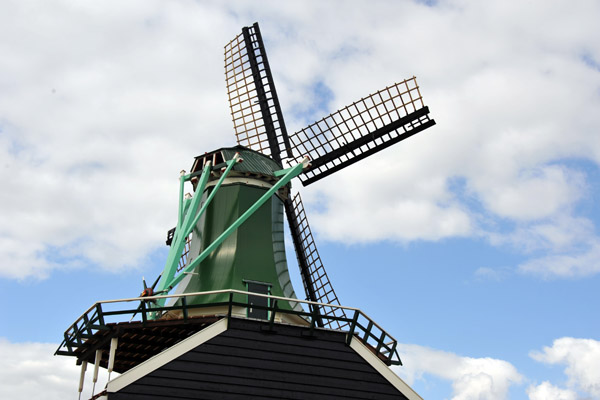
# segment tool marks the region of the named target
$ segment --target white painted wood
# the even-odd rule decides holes
[[[118,337],[115,337],[111,339],[110,350],[109,349],[108,371],[109,375],[113,370],[115,358],[116,351],[118,346]]]
[[[397,375],[393,371],[359,340],[353,337],[350,346],[356,352],[373,367],[389,382],[410,400],[423,400],[423,398],[419,395]]]
[[[223,318],[202,330],[167,349],[124,373],[118,377],[108,382],[107,389],[107,393],[115,393],[171,361],[188,352],[207,341],[227,330],[227,318]]]
[[[85,376],[87,368],[87,361],[83,361],[81,366],[79,384],[78,389],[78,393],[82,393],[83,388],[84,384]]]
[[[95,360],[93,378],[93,383],[95,384],[98,380],[98,376],[100,363],[102,356],[102,350],[96,350],[95,356]]]

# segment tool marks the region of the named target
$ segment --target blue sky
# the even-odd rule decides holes
[[[600,399],[600,325],[598,321],[600,254],[598,199],[600,195],[600,35],[598,2],[415,1],[197,2],[188,1],[52,2],[10,1],[0,5],[0,143],[0,287],[9,303],[0,330],[0,374],[0,398],[29,399],[43,386],[50,399],[68,398],[76,389],[78,372],[70,359],[51,356],[68,325],[96,301],[138,295],[143,275],[151,281],[162,269],[166,258],[165,233],[175,224],[178,171],[190,168],[195,155],[234,143],[223,75],[223,46],[246,26],[259,21],[289,132],[293,132],[360,97],[415,75],[437,126],[305,189],[297,181],[325,267],[343,305],[361,308],[400,341],[404,366],[394,370],[427,399]],[[296,292],[302,284],[294,272]],[[288,246],[291,268],[295,257]]]

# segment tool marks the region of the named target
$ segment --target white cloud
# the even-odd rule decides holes
[[[588,276],[600,272],[600,241],[596,240],[583,250],[566,254],[555,254],[544,257],[536,258],[521,264],[518,268],[520,272],[541,276],[546,278],[567,277],[571,278]]]
[[[589,276],[600,273],[600,239],[596,234],[593,222],[586,218],[567,216],[556,216],[556,217],[532,223],[520,224],[513,231],[508,233],[486,232],[487,237],[493,245],[509,245],[529,255],[529,259],[522,262],[515,267],[506,267],[498,268],[480,267],[474,273],[475,277],[499,280],[513,272],[517,272],[546,279],[569,278],[573,279]]]
[[[480,267],[474,271],[475,277],[481,280],[486,280],[501,281],[507,277],[512,271],[512,269],[507,267],[497,268],[484,267]]]
[[[75,359],[71,357],[57,356],[53,355],[58,345],[46,343],[12,343],[0,337],[0,357],[2,361],[0,365],[0,399],[26,400],[43,397],[48,400],[61,400],[77,397],[80,369],[75,363]],[[89,398],[92,390],[92,382],[93,366],[88,366],[87,375],[82,398]],[[99,380],[96,386],[96,393],[104,388],[106,381],[106,377],[99,373]]]
[[[556,215],[577,200],[581,195],[583,179],[580,173],[556,166],[546,166],[527,171],[522,171],[510,176],[498,176],[492,180],[487,176],[479,176],[474,179],[476,192],[481,193],[483,202],[489,210],[498,216],[518,220],[535,220]]]
[[[600,272],[600,238],[596,235],[594,223],[587,218],[559,215],[555,217],[531,223],[520,223],[513,231],[506,233],[487,232],[487,237],[493,245],[510,245],[530,256],[528,260],[520,263],[516,268],[518,272],[548,279],[563,278],[578,278],[592,275]],[[482,268],[474,273],[482,278],[484,274],[501,273],[488,268]],[[505,268],[503,273],[509,272]]]
[[[576,389],[582,391],[595,398],[600,398],[600,341],[589,339],[583,339],[567,337],[554,340],[552,347],[544,347],[541,352],[532,352],[530,355],[534,360],[553,365],[566,365],[565,372],[568,378],[568,384],[571,389]]]
[[[125,8],[120,4],[73,3],[60,1],[34,5],[25,1],[3,5],[0,15],[0,48],[6,61],[0,68],[0,161],[0,178],[3,182],[0,221],[0,275],[22,279],[29,276],[44,277],[52,268],[76,266],[83,262],[114,270],[143,264],[145,256],[161,244],[166,232],[174,223],[178,171],[190,166],[196,153],[224,144],[211,133],[230,130],[225,97],[221,80],[200,77],[222,76],[222,66],[218,61],[222,54],[222,43],[214,43],[211,37],[217,27],[224,30],[219,36],[228,37],[238,30],[221,23],[222,13],[215,14],[210,6],[201,8],[177,2],[163,8],[160,2],[130,2]],[[203,62],[205,53],[216,55],[214,65]],[[198,18],[206,18],[205,24],[197,24]],[[200,114],[215,116],[203,119]],[[199,45],[200,51],[189,52]]]
[[[477,399],[498,400],[507,398],[508,390],[511,385],[520,383],[523,378],[514,366],[507,361],[490,358],[477,358],[465,357],[454,354],[417,345],[409,345],[405,344],[398,347],[405,366],[394,369],[398,374],[410,384],[419,379],[425,379],[424,375],[432,375],[452,382],[453,400],[466,400]]]
[[[313,212],[310,216],[319,232],[324,238],[346,242],[363,242],[383,240],[405,241],[419,239],[435,240],[452,236],[465,236],[471,233],[473,227],[470,216],[445,190],[445,183],[443,179],[416,179],[412,172],[419,170],[414,160],[393,162],[380,158],[365,161],[361,165],[348,168],[349,172],[330,177],[329,184],[321,185],[313,191],[308,191],[308,202],[321,201],[327,212]]]
[[[340,107],[409,71],[418,75],[424,97],[438,123],[436,127],[376,156],[376,160],[360,163],[327,179],[328,183],[316,183],[307,199],[316,230],[326,239],[350,242],[371,241],[385,239],[399,241],[478,235],[488,227],[480,227],[481,219],[502,219],[516,223],[520,232],[535,230],[544,240],[559,243],[572,233],[566,225],[547,223],[564,216],[574,219],[572,206],[586,194],[586,177],[580,170],[562,165],[563,158],[579,157],[597,159],[599,117],[593,115],[600,101],[595,89],[600,81],[597,73],[586,66],[574,49],[599,49],[587,35],[598,29],[589,18],[589,11],[598,5],[589,3],[566,11],[560,3],[519,5],[498,2],[484,7],[471,2],[443,2],[432,8],[407,6],[402,12],[381,14],[411,16],[402,22],[402,31],[395,30],[383,17],[368,34],[359,35],[350,53],[356,63],[330,53],[327,64],[337,72],[332,76],[318,70],[334,93],[332,108]],[[448,186],[449,178],[464,177],[466,200],[480,202],[483,216],[469,207]],[[528,22],[542,17],[558,30],[571,30],[557,41],[553,32],[547,35]],[[565,15],[581,15],[582,19],[564,20]],[[364,77],[357,81],[349,76]],[[569,71],[577,71],[574,79]],[[413,40],[398,40],[410,36]],[[511,242],[521,249],[521,243]]]
[[[549,381],[544,381],[543,383],[536,386],[532,385],[526,390],[530,400],[577,400],[577,393],[571,390],[567,389],[562,389],[558,387],[553,385]]]
[[[223,80],[222,47],[244,26],[259,19],[290,132],[322,115],[304,113],[315,108],[314,88],[318,83],[331,90],[330,112],[393,82],[417,74],[424,98],[439,125],[302,191],[307,202],[316,235],[332,240],[351,242],[390,240],[400,242],[481,235],[483,220],[505,219],[518,224],[518,232],[533,232],[553,244],[571,240],[569,228],[559,224],[544,230],[542,224],[559,216],[576,219],[573,205],[586,195],[586,176],[580,169],[564,165],[563,159],[600,160],[599,75],[592,62],[600,60],[599,27],[593,17],[600,12],[597,2],[579,2],[568,7],[559,1],[521,3],[444,1],[431,8],[416,2],[379,1],[375,7],[360,1],[342,9],[335,3],[312,1],[295,4],[270,2],[259,10],[249,3],[130,1],[125,6],[119,2],[72,2],[57,0],[40,4],[26,0],[3,4],[0,14],[0,89],[0,178],[4,185],[0,200],[0,275],[16,278],[43,277],[55,268],[90,263],[112,270],[135,267],[162,242],[165,231],[173,225],[178,171],[191,165],[193,155],[234,143]],[[450,183],[456,177],[464,181],[464,192],[458,193]],[[581,257],[581,248],[560,252],[560,257]]]
[[[506,234],[499,234],[492,232],[488,236],[491,242],[496,245],[508,244],[517,248],[527,253],[533,253],[541,251],[545,253],[552,252],[556,253],[563,252],[569,252],[587,247],[594,241],[595,235],[595,231],[593,222],[586,218],[567,216],[569,215],[558,215],[553,218],[538,221],[534,223],[520,224],[513,231]]]

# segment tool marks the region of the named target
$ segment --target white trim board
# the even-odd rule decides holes
[[[423,400],[423,398],[419,395],[397,375],[393,371],[359,340],[353,337],[350,346],[356,352],[375,369],[391,384],[395,387],[405,396],[410,400]]]
[[[115,393],[134,382],[193,349],[227,330],[227,318],[223,318],[209,326],[158,354],[129,370],[107,383],[107,393]]]

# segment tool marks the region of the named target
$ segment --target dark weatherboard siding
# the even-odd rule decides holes
[[[308,328],[275,324],[273,333],[267,330],[268,324],[256,321],[232,319],[228,330],[125,387],[118,392],[109,394],[109,400],[134,399],[235,399],[261,398],[282,399],[407,399],[345,343],[345,334],[331,331],[314,330],[311,338]]]

